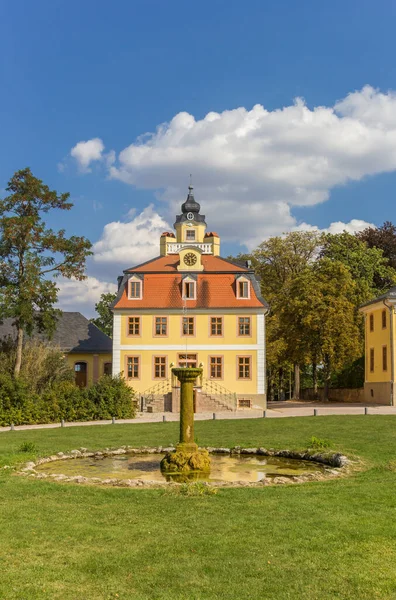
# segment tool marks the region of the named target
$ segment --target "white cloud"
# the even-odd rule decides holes
[[[66,311],[79,311],[89,318],[95,316],[94,306],[99,300],[102,293],[115,292],[117,288],[116,284],[102,281],[94,277],[89,276],[88,278],[82,281],[71,279],[62,278],[56,281],[59,289],[58,298],[58,307]]]
[[[93,246],[94,255],[88,260],[87,265],[88,278],[84,281],[70,280],[62,278],[56,281],[59,288],[59,307],[65,310],[76,310],[81,312],[86,316],[91,317],[95,315],[94,306],[99,300],[102,293],[113,292],[117,290],[116,279],[125,269],[144,262],[159,255],[159,242],[161,233],[171,229],[170,225],[150,205],[137,215],[134,209],[129,212],[124,222],[120,221],[108,223],[104,228],[101,237]]]
[[[94,255],[90,263],[90,271],[101,276],[114,279],[126,269],[159,255],[159,242],[161,233],[171,229],[170,225],[154,210],[154,206],[150,205],[137,215],[133,209],[128,213],[126,222],[118,221],[108,223],[104,228],[101,237],[93,246]]]
[[[70,153],[72,157],[76,159],[80,170],[83,172],[90,172],[90,166],[93,161],[101,161],[103,157],[104,146],[103,141],[99,138],[95,138],[90,140],[78,142],[72,149]]]
[[[258,104],[249,110],[242,107],[220,113],[211,112],[199,121],[186,112],[178,113],[170,122],[158,126],[156,132],[142,135],[117,155],[112,149],[106,153],[103,141],[98,138],[77,143],[71,151],[81,170],[87,172],[94,161],[100,162],[111,177],[143,189],[152,189],[163,203],[164,218],[151,205],[138,214],[132,210],[124,221],[116,221],[106,225],[100,238],[94,245],[94,255],[88,264],[89,280],[84,283],[68,282],[61,288],[61,301],[64,307],[86,306],[91,312],[101,293],[108,290],[122,270],[150,259],[159,254],[159,237],[170,225],[185,199],[189,173],[193,173],[196,197],[206,215],[209,230],[217,230],[223,241],[245,244],[251,250],[266,237],[292,230],[320,230],[316,226],[298,222],[292,212],[295,206],[313,206],[326,201],[334,187],[377,174],[396,170],[396,92],[382,93],[366,85],[362,90],[353,92],[332,106],[309,108],[302,99],[297,99],[293,105],[270,111]],[[337,233],[345,230],[354,233],[372,224],[353,218],[349,223],[335,221],[322,231]]]
[[[196,199],[202,203],[202,212],[208,214],[208,228],[218,230],[226,241],[240,241],[251,247],[266,236],[280,233],[298,225],[292,207],[316,205],[328,199],[332,188],[372,175],[396,170],[396,93],[382,93],[366,85],[362,90],[351,93],[332,106],[308,107],[302,99],[296,99],[292,105],[270,111],[258,103],[250,111],[242,107],[220,113],[211,112],[199,121],[185,111],[175,115],[170,122],[158,126],[156,132],[144,134],[119,153],[117,161],[114,151],[104,154],[103,142],[98,138],[77,144],[71,151],[86,171],[93,160],[102,160],[112,177],[141,188],[154,190],[165,203],[165,212],[168,219],[173,218],[185,196],[188,173],[192,172],[196,188]]]
[[[319,229],[319,227],[307,224],[308,223],[302,223],[295,227],[293,227],[293,231],[318,231],[326,233],[337,234],[342,233],[345,231],[351,234],[354,234],[365,229],[369,227],[375,228],[374,224],[361,220],[357,219],[353,219],[348,223],[340,222],[342,221],[332,222],[328,227],[323,229]]]

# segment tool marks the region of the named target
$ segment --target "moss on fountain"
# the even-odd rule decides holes
[[[168,452],[161,462],[161,470],[167,473],[210,472],[210,458],[207,450],[199,450],[197,445],[194,441],[194,423],[193,390],[194,384],[197,378],[202,375],[202,368],[173,368],[172,372],[177,377],[181,384],[180,395],[180,441],[176,448],[176,452]]]
[[[161,462],[161,471],[169,473],[175,473],[179,472],[184,473],[195,471],[210,472],[210,457],[208,451],[204,449],[200,450],[199,449],[191,451],[178,448],[175,452],[170,452],[165,455]]]

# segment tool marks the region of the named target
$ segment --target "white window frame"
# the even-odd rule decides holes
[[[245,300],[249,300],[251,295],[251,283],[248,278],[242,277],[238,277],[236,281],[236,293],[237,299]],[[241,296],[240,293],[240,286],[241,282],[243,284],[247,284],[247,295],[245,296]]]
[[[128,299],[131,300],[141,300],[143,297],[143,280],[137,277],[131,277],[128,281]],[[139,283],[140,285],[140,295],[138,296],[133,296],[131,295],[131,291],[132,283]]]
[[[196,240],[196,230],[194,229],[186,229],[185,236],[185,241],[188,242],[195,242]],[[193,237],[189,237],[189,235],[187,235],[191,233],[193,234]]]
[[[183,279],[182,284],[183,288],[182,289],[182,294],[183,300],[196,300],[197,292],[197,282],[193,279],[189,277],[187,277]],[[187,284],[192,284],[193,286],[193,296],[186,297],[186,288]]]

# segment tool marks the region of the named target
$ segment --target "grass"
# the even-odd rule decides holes
[[[396,417],[372,415],[196,422],[196,435],[202,445],[237,445],[303,449],[313,437],[331,441],[333,449],[362,458],[365,468],[348,478],[259,489],[220,489],[216,495],[172,494],[159,490],[138,490],[66,485],[17,477],[8,470],[0,470],[0,598],[6,600],[61,600],[156,599],[160,600],[253,599],[275,600],[354,599],[396,599]],[[95,449],[124,445],[166,445],[177,440],[177,423],[159,423],[71,428],[0,433],[0,465],[16,465],[33,457],[81,447]]]

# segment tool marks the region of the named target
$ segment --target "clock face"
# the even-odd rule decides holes
[[[194,253],[190,252],[184,256],[184,263],[188,266],[194,266],[197,261],[197,257]]]
[[[187,219],[189,220],[193,220],[194,218],[194,214],[192,212],[188,212],[187,215]]]

